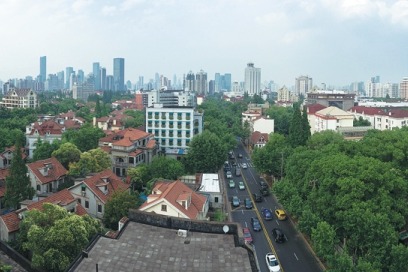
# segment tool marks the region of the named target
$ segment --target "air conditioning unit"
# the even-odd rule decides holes
[[[179,229],[177,233],[179,237],[187,237],[187,230]]]

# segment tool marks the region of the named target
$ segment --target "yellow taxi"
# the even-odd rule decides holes
[[[276,216],[278,219],[279,220],[285,220],[287,219],[285,211],[281,209],[276,209],[275,212]]]

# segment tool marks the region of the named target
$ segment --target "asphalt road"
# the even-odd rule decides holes
[[[249,156],[240,142],[234,151],[235,159],[228,161],[237,163],[237,167],[241,167],[242,176],[235,176],[235,166],[232,170],[234,180],[236,184],[236,188],[229,188],[228,181],[224,176],[226,190],[229,202],[234,195],[239,197],[241,203],[240,207],[235,208],[231,206],[231,217],[234,222],[239,222],[244,227],[249,227],[254,241],[253,245],[256,253],[261,272],[268,271],[265,259],[265,255],[270,251],[276,254],[281,265],[282,271],[291,272],[314,272],[323,271],[321,266],[314,256],[304,239],[297,231],[291,220],[279,221],[274,214],[274,210],[281,207],[272,194],[263,198],[263,202],[256,204],[252,198],[252,193],[259,193],[261,177],[255,170]],[[277,227],[282,229],[287,239],[284,243],[276,243],[273,238],[272,233],[272,229]],[[250,219],[252,217],[256,217],[261,221],[262,231],[258,232],[253,231]],[[264,220],[261,213],[262,207],[269,208],[273,214],[273,219],[268,221]],[[244,207],[244,200],[247,196],[251,198],[254,208],[249,210]],[[244,181],[245,185],[245,190],[239,190],[238,185],[238,181]],[[242,163],[248,163],[248,169],[242,169]],[[243,158],[238,158],[239,153],[243,154]]]

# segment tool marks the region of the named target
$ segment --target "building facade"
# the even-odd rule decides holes
[[[201,134],[203,130],[203,114],[195,111],[193,107],[164,107],[163,104],[154,104],[154,106],[146,108],[146,132],[154,134],[157,142],[160,147],[162,152],[169,156],[176,158],[179,158],[188,152],[188,146],[194,135]]]
[[[295,79],[295,91],[297,95],[301,95],[306,96],[306,95],[313,87],[313,81],[311,77],[307,76],[301,76]]]
[[[247,92],[249,96],[252,96],[256,94],[259,95],[261,87],[261,69],[259,68],[254,67],[254,63],[249,62],[251,63],[248,63],[246,68],[245,71],[245,92]]]
[[[330,91],[318,91],[314,92],[311,92],[307,93],[307,104],[315,104],[317,103],[322,105],[326,107],[335,106],[342,110],[346,111],[353,107],[354,106],[355,98],[355,94],[351,94],[343,92],[337,91],[338,92]]]
[[[9,109],[18,108],[37,108],[39,105],[39,101],[37,95],[38,94],[31,89],[21,89],[11,88],[7,94],[3,97],[1,103],[0,101],[0,106],[5,107]]]
[[[405,100],[407,100],[408,98],[408,77],[405,77],[400,83],[400,97]]]
[[[123,58],[114,58],[113,67],[114,88],[114,91],[125,91],[125,77],[124,79],[125,71],[125,59]]]

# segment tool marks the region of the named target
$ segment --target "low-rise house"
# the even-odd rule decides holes
[[[180,181],[178,180],[173,182],[161,181],[156,182],[151,195],[148,196],[147,201],[140,206],[139,210],[149,212],[175,217],[202,220],[207,220],[207,214],[209,206],[209,202],[207,197],[196,192]]]
[[[124,125],[122,121],[122,116],[115,117],[109,116],[110,117],[107,116],[99,118],[94,117],[93,120],[93,126],[101,129],[105,131],[110,130],[114,131],[116,130],[120,130],[124,129]]]
[[[67,175],[68,171],[64,167],[54,156],[50,158],[46,159],[27,164],[29,179],[30,179],[31,187],[36,190],[37,195],[42,194],[53,193],[57,192],[58,187],[62,185],[68,181]]]
[[[15,148],[13,145],[12,147],[8,147],[1,153],[0,154],[0,169],[2,169],[9,168],[11,165]],[[27,157],[27,156],[25,153],[25,149],[21,147],[22,159],[25,161]]]
[[[384,130],[391,130],[395,128],[401,128],[408,125],[408,111],[403,109],[391,108],[384,109],[380,108],[372,107],[358,106],[350,108],[349,112],[358,120],[361,116],[365,120],[369,120],[373,129]]]
[[[265,146],[269,139],[269,134],[267,133],[262,133],[258,131],[256,131],[252,133],[250,139],[250,144],[252,148],[261,148]]]
[[[121,177],[126,175],[128,168],[135,167],[143,163],[150,164],[154,156],[156,155],[158,148],[153,134],[145,132],[144,131],[132,128],[118,131],[108,135],[106,137],[99,139],[99,147],[109,154],[112,162],[112,170],[116,175]]]
[[[313,134],[315,133],[315,129],[316,117],[315,113],[326,108],[327,107],[317,103],[315,104],[310,104],[305,106],[308,116],[308,121],[310,126],[310,130],[311,134]]]
[[[120,191],[129,191],[130,185],[124,182],[109,169],[89,176],[82,180],[76,181],[74,186],[70,187],[69,190],[78,200],[79,204],[80,202],[86,210],[88,214],[96,218],[102,219],[104,213],[105,205],[108,200],[115,192]]]
[[[251,130],[253,132],[258,131],[261,133],[265,133],[267,134],[274,133],[274,119],[269,118],[269,116],[265,117],[263,116],[259,116],[261,117],[256,118],[250,122]]]
[[[62,135],[65,130],[64,125],[58,123],[53,120],[48,120],[43,122],[37,122],[33,123],[26,127],[26,140],[28,153],[28,157],[31,159],[33,158],[33,154],[37,144],[38,140],[40,139],[44,142],[52,143],[56,140],[62,140]]]
[[[42,203],[50,203],[61,206],[67,210],[67,211],[74,212],[78,215],[83,215],[87,214],[86,210],[78,203],[76,198],[67,190],[69,189],[65,189],[58,192],[38,201],[29,201],[27,205],[22,204],[20,210],[13,211],[4,215],[0,216],[0,239],[3,241],[11,241],[15,239],[17,234],[19,230],[20,221],[24,219],[24,213],[31,210],[35,209],[42,210]]]
[[[314,132],[320,132],[328,130],[338,131],[338,128],[342,128],[353,127],[354,116],[350,113],[333,106],[331,106],[316,112],[315,115],[315,123],[310,125],[314,127]]]
[[[199,186],[198,193],[199,193],[207,197],[209,203],[209,207],[212,208],[217,209],[222,208],[224,204],[223,199],[221,188],[220,181],[219,177],[217,173],[204,173],[200,175],[199,180],[200,188]]]

